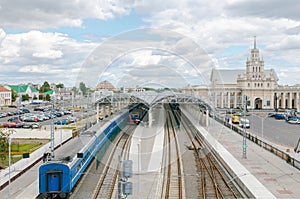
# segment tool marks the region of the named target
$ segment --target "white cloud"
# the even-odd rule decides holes
[[[285,1],[277,0],[223,0],[188,0],[175,2],[171,0],[155,0],[151,1],[145,0],[136,1],[132,0],[116,0],[104,1],[84,0],[74,1],[70,0],[62,1],[55,0],[47,2],[38,0],[33,0],[29,3],[22,1],[11,0],[0,3],[0,23],[3,27],[16,29],[21,28],[38,30],[17,34],[7,34],[0,28],[0,64],[6,67],[23,70],[23,72],[32,73],[36,70],[36,66],[47,66],[49,70],[58,71],[67,77],[74,78],[85,58],[98,44],[86,42],[79,42],[62,33],[38,31],[45,28],[57,28],[57,32],[61,31],[58,27],[81,27],[84,19],[93,18],[104,20],[126,15],[133,11],[142,15],[144,20],[150,24],[152,34],[159,35],[157,41],[148,41],[146,37],[144,40],[128,41],[122,40],[121,44],[116,40],[103,48],[108,50],[101,51],[101,57],[104,63],[114,62],[117,56],[122,56],[120,63],[124,67],[124,71],[131,72],[130,66],[134,64],[148,66],[155,64],[165,66],[172,60],[175,65],[183,65],[182,73],[185,74],[186,69],[181,59],[171,59],[171,55],[165,56],[162,51],[147,50],[138,50],[134,53],[130,51],[128,56],[117,54],[128,49],[128,45],[134,45],[137,49],[140,47],[157,45],[157,48],[163,49],[171,43],[177,54],[196,63],[204,63],[206,58],[201,56],[205,49],[219,67],[234,68],[245,68],[245,62],[253,44],[253,36],[257,35],[257,41],[265,61],[265,69],[273,68],[278,72],[281,82],[289,82],[289,76],[296,78],[300,83],[300,77],[287,74],[300,65],[300,36],[299,31],[300,23],[299,4],[297,0],[289,0]],[[172,41],[179,38],[177,32],[193,40],[202,48],[199,53],[195,52],[192,44],[183,40],[177,41],[179,48]],[[223,50],[233,46],[245,46],[243,50],[226,55],[222,54]],[[98,61],[98,57],[90,57],[85,64],[92,64]],[[104,76],[108,76],[112,78],[118,78],[111,72],[104,72]],[[282,68],[287,68],[287,71],[282,72]],[[115,45],[115,49],[111,49],[111,45]],[[171,31],[161,31],[161,29]]]
[[[253,46],[253,36],[257,36],[257,41],[264,59],[266,69],[273,68],[280,73],[280,68],[291,68],[296,66],[300,66],[299,54],[300,50],[299,39],[300,15],[298,11],[300,5],[297,0],[280,1],[280,0],[271,1],[267,0],[257,1],[246,0],[208,1],[192,1],[194,0],[182,1],[175,4],[172,0],[167,0],[162,3],[158,0],[149,2],[142,1],[136,3],[137,11],[149,15],[144,19],[151,24],[151,27],[172,30],[191,38],[209,53],[219,60],[217,63],[219,67],[234,68],[244,68],[247,57],[250,55],[250,50]],[[245,46],[246,49],[228,56],[219,53],[230,46]],[[285,82],[289,81],[288,76],[280,75],[281,82]],[[300,84],[300,77],[295,77]]]
[[[46,51],[48,52],[41,52],[33,53],[32,57],[33,55],[33,57],[42,58],[47,58],[52,59],[61,58],[63,54],[61,51],[51,50]]]
[[[30,29],[49,28],[55,28],[64,26],[73,27],[78,27],[82,25],[82,20],[86,18],[93,18],[105,20],[119,16],[128,14],[130,10],[117,0],[97,0],[99,1],[91,0],[65,0],[63,1],[59,0],[45,1],[37,0],[25,1],[11,0],[9,1],[2,1],[0,4],[0,23],[2,27]]]
[[[61,33],[44,33],[40,31],[29,31],[29,32],[17,34],[4,34],[6,35],[0,44],[0,61],[2,73],[0,77],[0,83],[13,83],[30,82],[34,81],[37,83],[41,83],[45,81],[54,82],[64,82],[66,85],[71,86],[75,85],[75,81],[80,67],[87,55],[95,48],[97,44],[80,42],[76,41]]]

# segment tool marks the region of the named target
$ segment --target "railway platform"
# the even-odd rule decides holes
[[[243,153],[243,137],[232,130],[224,126],[211,118],[209,118],[209,125],[204,128],[199,124],[199,120],[191,113],[184,111],[187,116],[202,133],[204,131],[208,132],[207,138],[211,135],[215,141],[211,144],[217,146],[220,156],[222,153],[220,149],[223,147],[241,164],[241,168],[238,168],[237,174],[231,180],[243,180],[251,186],[255,186],[253,181],[246,177],[252,176],[258,180],[264,187],[253,189],[257,192],[257,196],[261,198],[271,198],[281,198],[283,199],[300,198],[300,189],[298,188],[300,185],[300,171],[290,165],[284,160],[278,157],[254,143],[247,140],[246,143],[246,158]],[[235,168],[236,166],[235,161],[228,161],[229,166]],[[298,155],[291,152],[291,156],[295,157]],[[282,146],[278,146],[284,150],[286,147]],[[219,147],[215,144],[220,143]],[[267,192],[270,192],[266,195],[263,195]]]

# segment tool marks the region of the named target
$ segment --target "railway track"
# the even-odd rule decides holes
[[[115,144],[109,157],[107,162],[104,167],[103,172],[103,174],[98,182],[95,190],[93,194],[92,199],[108,199],[113,197],[113,193],[115,189],[118,175],[119,175],[120,161],[120,159],[114,157],[122,157],[128,144],[131,135],[136,126],[134,126],[128,125],[123,131],[128,132],[122,134]]]
[[[162,198],[175,198],[177,199],[184,198],[183,193],[183,188],[182,167],[180,160],[180,154],[176,133],[174,127],[174,122],[175,118],[174,118],[170,108],[166,105],[165,107],[167,111],[167,115],[165,127],[167,134],[165,141],[165,169],[164,173],[165,173],[164,179],[165,184],[164,185],[165,189],[162,194]]]
[[[190,148],[194,150],[194,156],[195,156],[199,173],[199,182],[200,198],[204,199],[209,198],[225,199],[236,198],[244,198],[244,196],[235,185],[231,183],[230,178],[226,174],[226,173],[220,164],[213,155],[209,151],[197,132],[197,130],[193,127],[192,123],[185,118],[185,116],[181,115],[181,123],[191,144]],[[175,114],[179,117],[178,113]]]

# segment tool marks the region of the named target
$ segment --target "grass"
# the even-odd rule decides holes
[[[14,141],[11,145],[11,152],[12,152],[31,153],[43,145],[43,143],[42,142],[24,143],[14,143]],[[8,167],[8,161],[9,163],[8,156],[8,150],[3,150],[1,149],[0,151],[6,151],[5,155],[4,153],[0,154],[0,169]],[[11,164],[12,164],[22,159],[22,155],[11,155]]]
[[[40,142],[36,142],[38,143],[26,143],[22,144],[16,143],[12,143],[11,147],[11,151],[14,152],[31,152],[35,150],[40,146],[43,144]]]
[[[8,167],[9,162],[8,157],[8,155],[1,155],[0,158],[0,168],[4,168]],[[11,164],[12,164],[22,159],[22,155],[12,155],[11,158]]]

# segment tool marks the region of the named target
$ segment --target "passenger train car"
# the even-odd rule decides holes
[[[119,133],[124,126],[129,122],[128,120],[130,113],[140,107],[142,104],[138,104],[119,114],[114,120],[104,120],[92,127],[87,131],[82,133],[77,137],[73,139],[61,147],[61,150],[55,152],[55,159],[47,162],[40,166],[39,171],[39,194],[37,199],[52,198],[67,198],[79,179],[102,146],[108,142],[111,137]]]

